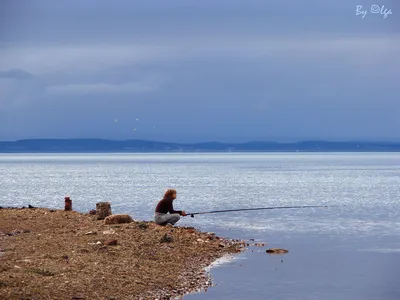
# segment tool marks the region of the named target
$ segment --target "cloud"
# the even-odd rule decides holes
[[[19,68],[37,74],[43,74],[51,72],[64,72],[72,70],[76,72],[97,72],[120,66],[133,67],[149,65],[169,65],[194,60],[202,60],[206,59],[217,60],[223,59],[253,61],[267,61],[277,58],[283,58],[291,60],[306,59],[344,59],[348,61],[357,61],[377,64],[395,54],[400,48],[400,36],[356,37],[341,38],[336,36],[285,37],[281,38],[264,36],[248,36],[217,36],[211,37],[201,36],[189,38],[185,36],[170,38],[166,40],[161,38],[152,43],[122,44],[111,45],[98,44],[94,45],[50,46],[14,48],[0,50],[0,68],[7,69]]]
[[[27,80],[35,78],[36,77],[32,74],[23,70],[17,69],[10,69],[12,70],[7,70],[1,71],[0,69],[0,79],[3,78],[10,78],[22,80]]]
[[[65,95],[76,96],[78,95],[83,96],[89,94],[131,94],[151,92],[156,90],[160,87],[158,84],[149,82],[130,82],[122,84],[109,84],[105,83],[91,84],[77,84],[48,86],[45,91],[50,95]]]
[[[56,135],[70,136],[91,125],[91,134],[117,134],[113,119],[128,120],[133,111],[140,116],[140,125],[147,118],[162,131],[170,131],[172,135],[181,133],[194,138],[214,133],[219,136],[236,135],[262,137],[266,131],[281,135],[312,135],[320,133],[331,135],[393,134],[398,126],[399,107],[396,96],[400,91],[396,81],[400,63],[400,40],[394,14],[385,20],[373,14],[362,20],[355,15],[356,1],[346,0],[329,3],[316,0],[296,2],[288,0],[261,0],[244,2],[239,0],[199,1],[191,3],[181,0],[165,3],[158,1],[135,2],[123,0],[115,5],[105,1],[96,2],[96,11],[91,5],[93,1],[71,3],[62,1],[56,3],[38,1],[27,6],[13,4],[0,20],[6,29],[0,31],[0,107],[10,118],[10,124],[16,125],[20,119],[21,136],[36,130],[38,136],[50,127]],[[157,121],[163,119],[167,110],[174,111],[178,117],[167,124]],[[67,113],[74,115],[76,128],[61,121]],[[26,128],[27,111],[30,115],[32,127]],[[131,128],[124,133],[118,131],[121,137],[130,137]],[[374,129],[365,129],[372,123]],[[367,7],[372,0],[366,0]],[[142,131],[139,127],[135,135]]]
[[[34,80],[24,80],[9,78],[2,78],[0,81],[0,110],[5,111],[12,109],[16,109],[24,107],[28,104],[44,95],[44,88],[38,81]]]
[[[183,94],[186,99],[191,90],[204,96],[205,92],[202,83],[213,89],[214,96],[232,93],[241,94],[251,93],[255,89],[259,94],[267,92],[260,82],[253,85],[252,90],[236,90],[231,84],[241,84],[231,76],[239,78],[241,73],[231,73],[229,69],[241,72],[248,70],[243,80],[247,82],[246,77],[251,76],[253,81],[261,76],[272,78],[270,82],[284,81],[281,90],[277,86],[266,93],[278,100],[288,96],[292,93],[282,89],[287,86],[309,96],[308,100],[320,97],[323,90],[331,94],[322,97],[325,102],[337,94],[338,87],[344,88],[350,84],[357,85],[379,77],[390,79],[400,64],[400,60],[397,54],[400,48],[400,39],[396,37],[375,37],[341,38],[334,36],[311,36],[306,39],[302,37],[270,37],[256,36],[194,37],[186,39],[174,36],[167,40],[161,40],[146,44],[82,45],[60,46],[4,49],[0,51],[0,68],[6,69],[0,72],[0,95],[2,108],[17,107],[35,101],[44,101],[52,97],[65,96],[77,97],[88,95],[124,95],[155,92],[167,87],[166,80],[176,88],[165,91],[172,95]],[[258,69],[245,67],[254,63],[258,64]],[[180,80],[180,86],[171,81]],[[225,90],[221,90],[224,85],[228,85]],[[307,73],[307,82],[303,76]],[[339,78],[337,73],[343,73]]]

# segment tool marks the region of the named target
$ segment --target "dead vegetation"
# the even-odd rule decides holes
[[[69,211],[30,208],[32,209],[0,209],[0,293],[4,299],[157,299],[169,299],[209,285],[210,281],[203,269],[216,259],[226,254],[240,252],[245,243],[222,239],[210,233],[202,233],[192,228],[174,227],[161,227],[152,222],[135,221],[127,224],[105,225],[103,220],[96,220],[96,216]]]

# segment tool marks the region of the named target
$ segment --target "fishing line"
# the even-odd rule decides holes
[[[250,208],[238,209],[218,210],[202,212],[188,213],[186,214],[189,215],[193,218],[195,214],[196,215],[204,214],[221,213],[229,212],[248,211],[264,210],[281,209],[292,209],[311,208],[325,208],[329,206],[284,206],[280,207],[268,207]]]

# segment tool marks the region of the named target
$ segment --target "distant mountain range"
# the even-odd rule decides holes
[[[0,153],[94,153],[119,152],[123,153],[136,152],[400,152],[400,142],[359,142],[355,141],[341,142],[315,141],[305,141],[286,143],[256,141],[243,143],[223,143],[215,142],[193,143],[178,143],[162,142],[142,140],[125,140],[121,141],[117,140],[93,139],[29,139],[14,141],[6,141],[0,142]]]

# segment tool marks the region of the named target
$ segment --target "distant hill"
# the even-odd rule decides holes
[[[355,141],[341,142],[313,141],[303,141],[290,143],[264,142],[258,141],[242,143],[223,143],[215,142],[193,143],[174,143],[140,140],[125,140],[121,141],[117,140],[93,139],[27,139],[15,141],[6,141],[0,142],[0,153],[79,153],[132,152],[298,152],[400,152],[400,142],[359,142]]]

